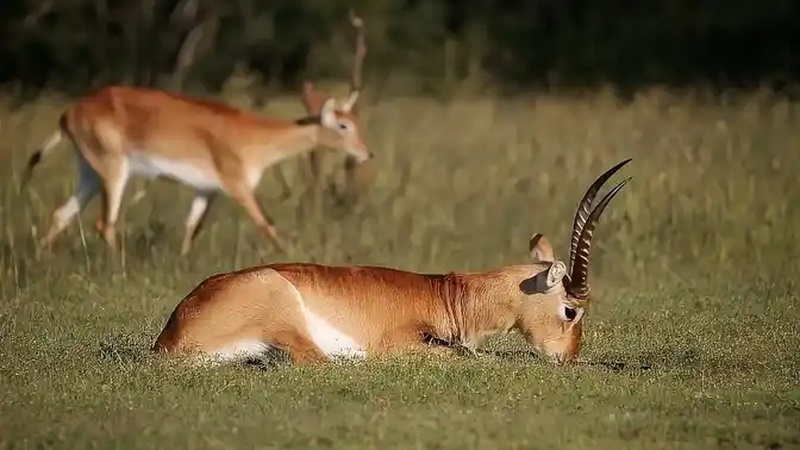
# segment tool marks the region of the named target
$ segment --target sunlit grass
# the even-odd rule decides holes
[[[576,205],[587,185],[606,168],[627,157],[635,158],[623,171],[634,178],[608,208],[596,232],[591,277],[597,300],[589,311],[583,357],[594,363],[560,369],[531,358],[490,356],[450,360],[410,357],[358,365],[300,368],[230,367],[214,370],[181,367],[151,357],[147,349],[177,301],[208,274],[280,258],[233,201],[218,201],[189,259],[176,256],[192,192],[167,182],[135,182],[148,193],[140,203],[125,206],[121,256],[113,261],[92,226],[99,205],[92,205],[58,242],[51,255],[33,244],[48,226],[52,210],[72,193],[76,180],[70,146],[64,145],[40,166],[28,191],[17,194],[18,176],[29,154],[54,129],[64,101],[52,95],[18,108],[0,102],[0,217],[2,224],[0,263],[0,444],[30,446],[157,448],[166,446],[303,448],[312,446],[348,448],[409,447],[442,448],[619,447],[707,448],[730,445],[800,445],[800,410],[797,289],[800,213],[800,106],[759,92],[718,102],[654,89],[625,104],[606,93],[581,97],[531,96],[514,100],[462,99],[444,104],[419,98],[375,98],[361,110],[368,137],[376,155],[374,184],[356,203],[341,204],[326,193],[316,206],[304,186],[297,161],[283,163],[294,189],[289,199],[278,200],[279,184],[269,171],[258,192],[265,208],[296,247],[290,259],[338,264],[378,264],[425,272],[479,270],[527,260],[527,239],[536,231],[548,235],[563,258]],[[302,114],[296,98],[270,101],[267,112],[286,117]],[[491,348],[514,349],[522,345],[515,336],[490,342]],[[330,155],[327,170],[335,178],[342,157]]]

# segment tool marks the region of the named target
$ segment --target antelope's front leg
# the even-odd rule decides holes
[[[415,327],[401,327],[393,330],[384,334],[380,342],[371,352],[372,355],[381,356],[405,353],[432,353],[438,355],[453,355],[458,354],[452,348],[442,345],[429,342],[428,336],[424,333],[422,333]]]
[[[238,183],[228,188],[227,191],[232,198],[243,207],[259,229],[270,239],[280,252],[287,253],[287,249],[285,245],[278,235],[277,231],[272,222],[268,220],[256,199],[253,191],[242,183]]]
[[[208,214],[209,208],[216,195],[215,194],[197,193],[192,203],[191,208],[186,220],[185,233],[181,249],[181,255],[186,255],[190,250],[194,240],[199,232]]]

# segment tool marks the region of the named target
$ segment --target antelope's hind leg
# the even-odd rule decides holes
[[[252,349],[250,356],[255,356],[256,349],[262,352],[273,347],[287,352],[293,363],[300,365],[328,361],[328,357],[313,339],[304,315],[304,304],[302,296],[292,283],[271,268],[250,273],[237,282],[214,288],[214,295],[224,295],[234,300],[227,302],[234,308],[223,314],[230,316],[227,320],[220,317],[220,313],[209,315],[208,319],[220,324],[220,332],[216,334],[215,345],[207,345],[206,348],[222,349],[226,353],[231,344],[243,349]],[[228,338],[235,335],[246,337],[233,342]],[[204,333],[211,327],[205,326]]]
[[[305,332],[297,330],[283,333],[276,339],[277,346],[281,347],[287,351],[293,363],[298,365],[302,365],[320,363],[329,361],[328,357],[313,341]]]
[[[107,244],[113,251],[117,251],[116,226],[120,214],[122,197],[130,175],[129,171],[128,162],[124,156],[112,154],[106,156],[103,164],[106,171],[104,179],[102,197],[103,201],[102,214],[103,224],[98,228]]]
[[[44,247],[50,247],[55,239],[72,221],[95,196],[100,192],[102,184],[102,180],[98,173],[90,166],[79,150],[76,153],[79,177],[78,178],[78,186],[75,194],[53,212],[51,225],[45,237],[40,241],[40,245]]]
[[[241,362],[254,361],[264,356],[274,349],[280,349],[287,352],[293,364],[302,365],[327,362],[328,358],[310,338],[299,332],[286,332],[276,336],[274,344],[258,339],[244,339],[216,349],[211,354],[211,359],[218,363]]]

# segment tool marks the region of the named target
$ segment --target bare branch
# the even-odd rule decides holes
[[[95,12],[99,21],[103,24],[104,28],[108,25],[109,21],[109,7],[106,0],[94,0],[93,4]]]
[[[155,8],[156,0],[142,0],[141,3],[140,17],[145,29],[151,29],[152,25],[154,21]]]
[[[204,21],[201,20],[199,2],[196,0],[183,0],[178,3],[170,15],[169,20],[170,27],[180,30],[177,32],[191,28],[186,35],[180,47],[176,58],[171,81],[171,87],[178,90],[182,89],[187,68],[194,62],[199,43],[203,37],[203,31]]]
[[[40,4],[38,8],[25,17],[22,22],[22,26],[25,28],[31,28],[36,26],[41,18],[50,13],[53,9],[55,5],[55,0],[45,0]]]
[[[203,36],[203,22],[196,25],[187,35],[182,44],[178,53],[172,79],[172,85],[174,89],[181,89],[186,70],[194,61],[197,48]]]
[[[199,15],[199,2],[196,0],[184,0],[178,4],[172,12],[169,18],[169,23],[173,26],[187,26],[196,20]]]
[[[351,82],[351,90],[359,90],[362,88],[363,68],[363,62],[367,53],[367,47],[364,32],[364,22],[362,18],[357,15],[354,10],[350,10],[349,16],[351,25],[354,27],[357,33],[356,38],[355,58]]]

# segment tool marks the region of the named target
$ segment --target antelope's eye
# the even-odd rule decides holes
[[[349,128],[349,124],[345,122],[339,122],[338,127],[339,129],[343,131],[347,131]]]
[[[568,306],[564,305],[563,308],[563,314],[564,318],[566,321],[570,321],[574,320],[577,315],[577,310]]]

